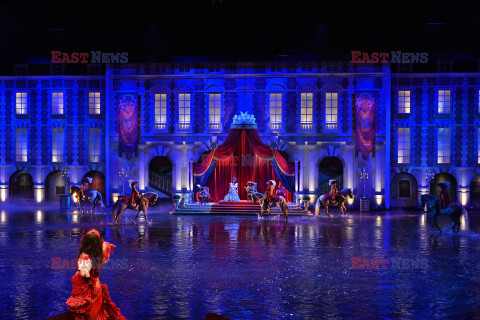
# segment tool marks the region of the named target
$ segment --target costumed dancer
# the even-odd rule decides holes
[[[277,198],[281,198],[285,199],[286,197],[286,189],[283,187],[279,187],[279,185],[276,189],[276,196]]]
[[[82,180],[80,189],[79,194],[79,201],[84,201],[85,194],[85,190],[86,191],[90,190],[91,183],[93,182],[93,178],[89,177],[83,177]]]
[[[238,193],[238,185],[236,177],[233,177],[232,181],[229,185],[229,191],[225,197],[224,196],[224,201],[231,202],[239,202],[240,200]]]
[[[78,256],[78,270],[72,278],[72,294],[66,303],[75,320],[86,319],[104,319],[127,320],[121,313],[120,310],[110,298],[108,288],[106,284],[101,284],[99,280],[99,271],[103,265],[108,261],[111,254],[116,246],[104,241],[100,234],[97,230],[92,229],[82,238]]]
[[[444,209],[449,207],[450,203],[450,200],[448,191],[450,184],[449,182],[441,182],[437,184],[441,189],[439,196],[439,199],[440,209]]]
[[[132,206],[135,207],[139,204],[141,199],[141,195],[140,194],[136,188],[136,184],[138,184],[138,182],[133,180],[129,180],[130,186],[132,190],[131,203]]]
[[[207,193],[206,187],[202,187],[202,186],[198,184],[197,187],[199,188],[198,191],[198,199],[200,203],[204,203],[208,202],[208,191]]]

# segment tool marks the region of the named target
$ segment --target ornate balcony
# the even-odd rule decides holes
[[[322,130],[326,133],[338,133],[339,127],[338,123],[327,123],[326,125],[325,123],[324,130]]]
[[[209,132],[214,133],[221,133],[222,131],[222,125],[219,123],[212,123],[208,124],[208,126]]]
[[[313,123],[301,123],[300,126],[301,131],[303,132],[310,133],[314,131],[314,127]]]
[[[179,122],[177,129],[178,127],[178,132],[181,133],[186,133],[190,132],[191,128],[191,126],[188,122],[188,124],[180,124]]]
[[[168,131],[168,127],[166,123],[155,123],[154,126],[154,133],[167,133]]]
[[[271,132],[276,133],[280,133],[282,130],[282,124],[280,123],[270,123],[269,125]]]

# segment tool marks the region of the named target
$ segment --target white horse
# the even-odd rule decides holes
[[[345,202],[346,204],[346,198],[348,197],[353,198],[353,193],[351,189],[349,188],[345,188],[338,192],[338,202],[331,199],[330,198],[329,194],[325,194],[320,196],[317,200],[315,207],[315,216],[318,217],[320,211],[321,205],[325,206],[326,208],[326,213],[330,218],[333,217],[329,214],[328,209],[329,206],[334,206],[338,205],[343,215],[345,213],[346,209]]]

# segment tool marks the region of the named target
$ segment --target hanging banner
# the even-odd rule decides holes
[[[375,116],[376,112],[375,105],[375,99],[370,94],[362,93],[356,96],[354,109],[355,119],[355,143],[356,149],[355,154],[357,158],[359,152],[362,152],[362,158],[366,161],[371,151],[373,158],[375,154]]]
[[[119,94],[117,97],[117,125],[119,137],[119,155],[121,158],[124,152],[127,159],[131,159],[134,152],[136,157],[138,154],[138,129],[139,125],[138,112],[138,99],[136,94]]]

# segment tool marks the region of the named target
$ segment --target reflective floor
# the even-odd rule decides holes
[[[71,277],[75,272],[68,262],[76,256],[81,235],[91,228],[96,228],[117,247],[111,260],[101,273],[100,280],[109,286],[111,298],[120,308],[127,319],[203,319],[207,312],[214,312],[235,319],[389,319],[472,319],[480,310],[480,253],[480,220],[475,214],[463,219],[460,233],[456,236],[447,231],[441,235],[430,226],[421,212],[398,211],[376,214],[351,213],[344,217],[337,215],[334,219],[305,217],[291,218],[288,223],[278,220],[259,220],[255,217],[170,216],[171,206],[166,206],[151,214],[152,223],[132,225],[124,223],[117,227],[112,226],[110,216],[63,213],[56,210],[0,208],[0,319],[40,319],[66,311],[65,302],[71,291]],[[133,211],[122,218],[133,219]]]

